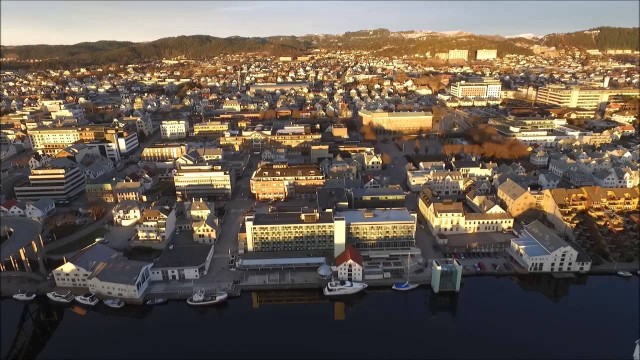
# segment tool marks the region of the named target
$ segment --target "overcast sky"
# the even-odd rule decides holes
[[[56,2],[24,1],[1,1],[0,3],[1,17],[0,30],[0,44],[5,45],[46,44],[72,44],[80,42],[101,40],[150,41],[170,36],[202,34],[223,37],[238,35],[243,36],[297,35],[310,34],[335,34],[365,29],[384,28],[394,31],[404,30],[465,31],[481,34],[512,35],[530,33],[541,35],[557,32],[570,32],[601,26],[638,27],[639,1],[539,1],[535,2],[509,1],[400,2],[364,1],[341,2],[319,1],[288,2],[246,1],[225,2],[115,1],[102,2],[80,1]]]

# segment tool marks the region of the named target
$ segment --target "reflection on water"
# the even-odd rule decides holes
[[[162,328],[177,326],[185,328],[194,323],[214,318],[216,326],[237,330],[279,321],[295,326],[298,321],[318,321],[318,316],[329,321],[320,321],[316,330],[324,333],[345,328],[342,324],[329,325],[335,321],[349,322],[349,328],[361,326],[364,332],[372,326],[402,326],[409,323],[422,329],[421,335],[434,336],[439,342],[436,348],[447,346],[449,338],[440,331],[442,325],[463,322],[486,323],[486,316],[498,315],[510,309],[492,311],[494,298],[500,298],[505,304],[514,301],[514,314],[522,314],[518,306],[525,308],[532,296],[523,292],[539,292],[551,300],[536,304],[546,309],[528,320],[534,326],[507,341],[518,343],[509,349],[495,350],[494,357],[508,350],[515,354],[524,346],[534,346],[526,339],[535,339],[536,327],[566,315],[573,319],[574,306],[567,308],[566,298],[582,305],[574,311],[589,310],[602,325],[602,331],[616,331],[620,334],[606,340],[606,344],[597,345],[585,335],[585,342],[593,345],[589,351],[601,351],[598,356],[610,355],[619,338],[631,334],[637,340],[637,327],[628,324],[617,313],[613,316],[591,299],[593,295],[608,292],[625,295],[614,297],[619,303],[618,308],[629,306],[630,292],[625,280],[614,277],[594,277],[587,283],[587,277],[562,278],[543,275],[513,278],[517,285],[506,278],[469,278],[460,293],[434,293],[426,286],[409,292],[395,292],[390,289],[369,289],[353,296],[328,299],[319,289],[251,292],[221,305],[193,307],[182,301],[171,302],[167,305],[149,306],[127,305],[120,309],[112,309],[101,303],[94,307],[84,307],[77,304],[53,304],[44,296],[31,303],[21,303],[14,300],[2,300],[2,313],[16,320],[2,320],[2,359],[35,359],[40,353],[47,357],[82,357],[98,347],[115,358],[125,356],[110,347],[113,342],[128,348],[139,333],[148,333],[149,339],[170,342]],[[192,334],[179,341],[188,341],[194,352],[213,355],[232,346],[245,349],[250,343],[238,342],[235,336],[218,333],[222,346],[199,346],[208,338]],[[482,340],[492,344],[503,342],[510,324],[493,324],[487,328],[487,333],[495,332],[500,337],[488,335]],[[152,347],[138,350],[137,357],[182,357],[182,353]],[[557,349],[551,346],[547,350],[570,355],[583,354],[567,345]],[[405,356],[419,357],[423,350],[415,347],[402,352]],[[570,330],[572,325],[561,322],[554,336]],[[469,335],[455,326],[451,326],[452,335],[460,336]],[[482,351],[491,357],[494,345],[487,345]],[[467,354],[456,350],[450,355],[459,357]],[[276,344],[278,337],[270,338],[264,342]],[[420,338],[408,339],[408,343],[420,343]],[[78,352],[67,352],[67,347],[76,347]],[[367,340],[355,335],[354,342]],[[637,287],[637,278],[633,278],[631,286]],[[321,336],[310,331],[307,336]],[[60,325],[67,311],[65,324]],[[286,335],[296,337],[295,331]],[[306,349],[297,348],[290,351],[302,351]],[[474,347],[483,346],[475,342]],[[526,353],[532,357],[537,353]],[[120,337],[121,332],[129,335]]]
[[[22,306],[21,313],[13,340],[4,357],[11,360],[16,359],[35,359],[47,343],[64,317],[64,308],[53,305],[44,298],[40,297],[34,301],[26,303]],[[3,348],[3,356],[5,352]]]

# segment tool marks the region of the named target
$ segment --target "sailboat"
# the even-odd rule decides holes
[[[416,288],[420,285],[418,284],[414,284],[410,283],[409,279],[410,271],[409,264],[410,254],[408,254],[407,267],[407,278],[406,282],[398,282],[393,284],[392,288],[393,290],[404,291],[408,291]]]

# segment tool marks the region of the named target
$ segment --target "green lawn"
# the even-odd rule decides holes
[[[94,243],[96,238],[102,237],[109,232],[103,228],[98,228],[89,234],[73,242],[64,245],[48,252],[49,255],[60,255],[71,252],[74,252]]]

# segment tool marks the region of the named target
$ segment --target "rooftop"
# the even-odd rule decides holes
[[[193,267],[197,267],[201,266],[205,263],[209,253],[214,245],[204,245],[194,244],[191,245],[167,247],[156,261],[153,267],[155,269],[160,268]]]
[[[347,224],[358,223],[394,222],[415,222],[414,218],[406,208],[397,208],[399,209],[394,209],[352,210],[341,211],[337,212],[337,216],[344,217]]]

